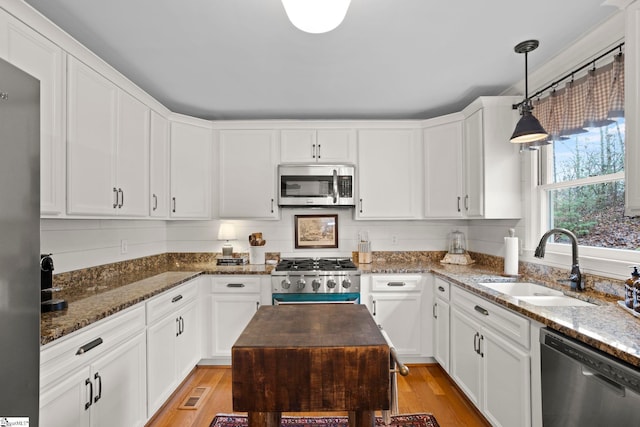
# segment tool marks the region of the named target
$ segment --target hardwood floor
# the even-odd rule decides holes
[[[434,414],[441,427],[457,426],[476,427],[485,427],[490,426],[460,392],[445,372],[436,364],[410,366],[410,375],[406,377],[399,376],[398,385],[399,407],[400,413],[413,413],[428,412]],[[208,427],[216,413],[232,413],[231,382],[231,367],[221,367],[201,366],[196,368],[173,395],[148,423],[146,427]],[[204,397],[197,410],[178,409],[194,387],[211,387],[209,393]],[[294,413],[287,413],[284,415],[302,415]],[[312,415],[328,415],[326,412]]]

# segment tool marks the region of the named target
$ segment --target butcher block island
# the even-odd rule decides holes
[[[302,304],[291,305],[261,306],[232,348],[232,391],[234,411],[248,412],[249,426],[280,426],[281,412],[349,411],[349,426],[373,426],[376,410],[389,410],[391,397],[389,373],[390,348],[366,307],[359,304]]]

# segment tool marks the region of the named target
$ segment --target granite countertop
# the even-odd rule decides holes
[[[481,282],[512,281],[516,279],[502,275],[498,269],[476,264],[468,266],[442,264],[428,260],[397,260],[358,265],[363,274],[418,274],[431,272],[485,298],[616,357],[636,367],[640,367],[640,320],[620,308],[616,302],[621,298],[593,291],[573,293],[566,286],[520,276],[517,280],[539,283],[564,292],[569,295],[597,304],[593,306],[549,307],[533,305],[480,285]],[[75,294],[69,300],[69,308],[63,312],[45,313],[41,315],[41,346],[46,344],[137,303],[145,300],[203,274],[269,275],[274,267],[269,265],[218,266],[208,262],[173,265],[170,271],[160,272],[154,276],[111,287],[107,285],[87,288],[82,295]]]

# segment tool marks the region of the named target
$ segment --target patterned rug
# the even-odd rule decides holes
[[[283,415],[281,425],[288,427],[348,427],[348,417],[332,416],[334,417],[292,417]],[[405,414],[392,417],[390,427],[440,427],[433,415],[429,414]],[[213,420],[210,427],[240,427],[247,426],[247,417],[242,415],[224,414],[218,414]],[[380,416],[376,420],[376,426],[385,426]]]

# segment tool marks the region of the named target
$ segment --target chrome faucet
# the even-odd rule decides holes
[[[552,235],[557,233],[566,235],[571,240],[572,248],[572,265],[569,280],[571,283],[571,290],[582,291],[585,289],[584,284],[578,263],[578,243],[575,234],[568,230],[563,228],[555,228],[546,232],[542,237],[535,251],[534,256],[538,258],[543,258],[545,254],[546,245],[548,238]]]

